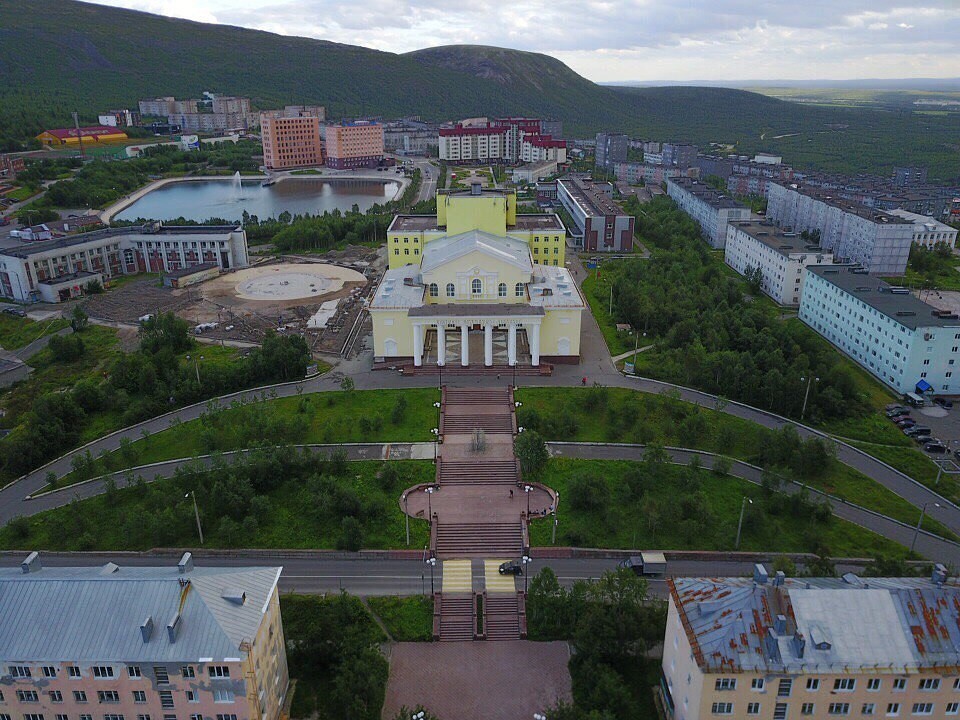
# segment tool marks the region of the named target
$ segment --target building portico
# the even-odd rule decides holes
[[[540,366],[540,333],[544,315],[543,308],[526,308],[515,306],[430,305],[410,311],[414,342],[413,359],[415,367],[422,367],[425,362],[443,366],[458,359],[460,366],[465,367],[482,363],[486,368],[502,363],[504,354],[508,367],[518,364],[522,349],[533,367]],[[525,309],[526,314],[509,311]]]

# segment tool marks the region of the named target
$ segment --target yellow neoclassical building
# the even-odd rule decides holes
[[[579,360],[581,314],[586,304],[564,263],[565,228],[555,214],[518,215],[513,191],[483,190],[477,184],[467,191],[438,193],[438,216],[396,216],[388,231],[389,267],[369,304],[373,322],[375,361],[380,362],[445,365],[456,362],[461,366],[531,365],[537,368],[542,363],[575,362]]]

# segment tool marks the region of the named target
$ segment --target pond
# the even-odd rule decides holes
[[[305,177],[287,178],[263,188],[261,178],[239,180],[235,177],[221,180],[204,180],[170,183],[151,191],[113,217],[119,220],[135,220],[139,218],[155,220],[170,220],[182,217],[189,220],[202,221],[212,218],[222,218],[231,222],[240,220],[244,210],[261,219],[276,217],[285,210],[293,214],[320,214],[338,209],[345,213],[356,203],[362,212],[377,203],[383,204],[395,198],[400,188],[400,183],[394,180],[326,179]]]

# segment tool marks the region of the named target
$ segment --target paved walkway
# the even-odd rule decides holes
[[[505,642],[398,643],[390,648],[390,671],[381,718],[392,720],[403,706],[412,709],[422,705],[439,718],[465,720],[527,720],[561,702],[572,702],[571,681],[567,666],[570,652],[565,642],[542,642],[513,641]]]

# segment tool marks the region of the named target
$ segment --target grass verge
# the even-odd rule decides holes
[[[389,596],[381,597],[368,597],[367,602],[371,609],[380,619],[394,640],[399,642],[418,641],[432,641],[434,603],[430,597],[417,595],[406,597]]]

